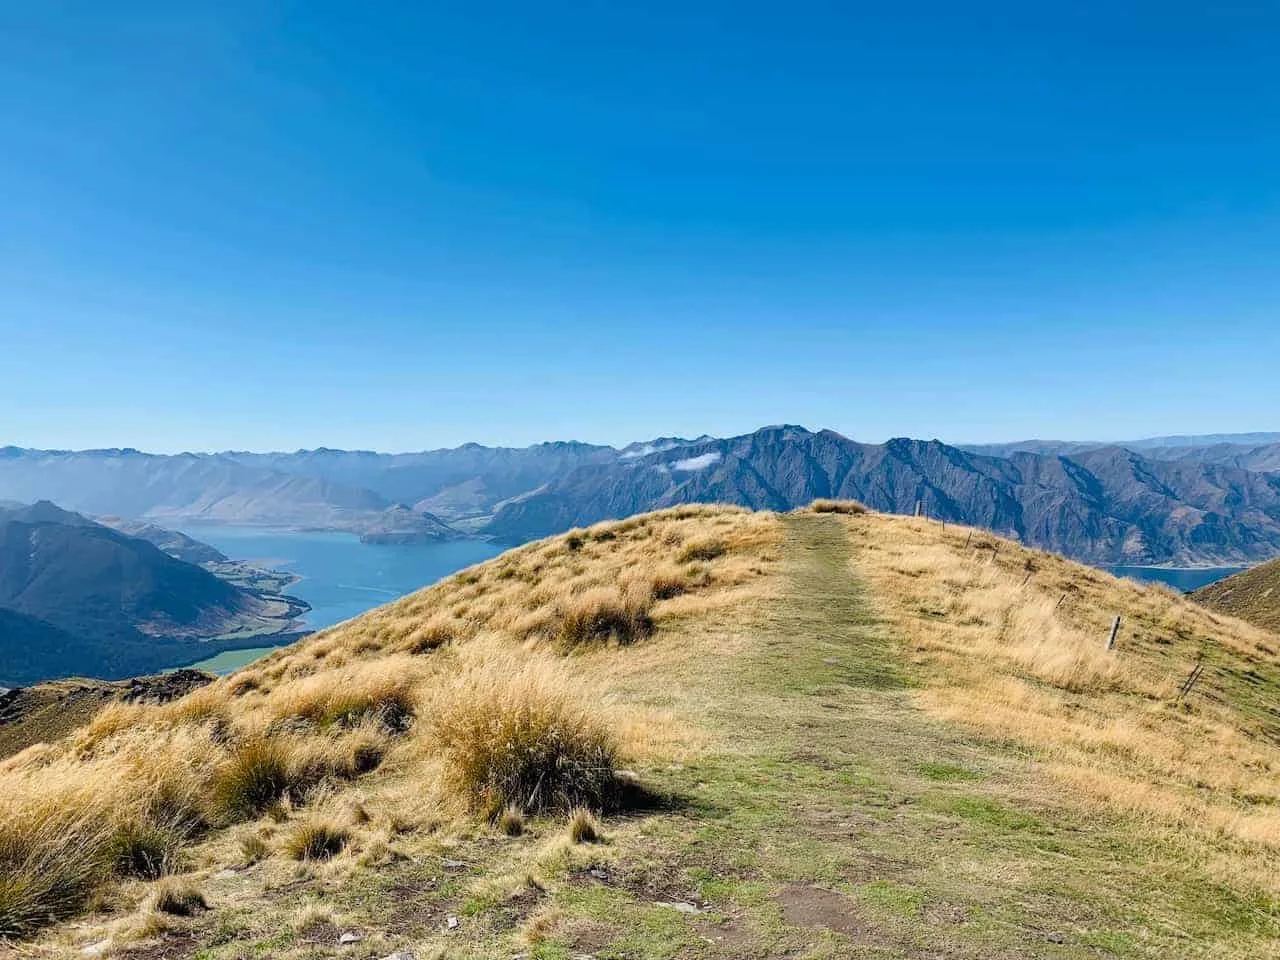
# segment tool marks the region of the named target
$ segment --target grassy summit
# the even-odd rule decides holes
[[[1255,566],[1200,589],[1193,594],[1194,599],[1218,611],[1242,619],[1267,630],[1280,631],[1280,559]]]
[[[826,506],[823,511],[783,515],[707,507],[668,510],[531,544],[306,641],[169,705],[108,707],[64,742],[32,747],[0,765],[0,928],[43,955],[260,956],[572,957],[1266,957],[1280,939],[1280,667],[1277,636],[1207,611],[1163,589],[1136,585],[966,528]],[[1115,650],[1103,649],[1113,615],[1124,617]],[[1197,661],[1205,670],[1189,696],[1178,691]]]

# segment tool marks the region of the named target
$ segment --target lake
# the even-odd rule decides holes
[[[1201,588],[1240,571],[1246,567],[1192,568],[1169,568],[1134,566],[1113,566],[1104,568],[1118,577],[1125,577],[1146,582],[1163,582],[1181,591],[1187,592]]]
[[[218,549],[231,558],[289,572],[303,578],[284,591],[309,603],[312,609],[304,618],[307,628],[315,630],[334,625],[435,582],[459,570],[499,555],[504,548],[477,539],[408,546],[362,544],[356,535],[333,532],[298,532],[231,526],[189,525],[181,531]],[[275,648],[268,647],[225,652],[193,666],[218,673],[232,672]]]

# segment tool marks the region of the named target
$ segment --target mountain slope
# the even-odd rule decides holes
[[[296,476],[309,477],[372,490],[390,501],[410,504],[448,520],[486,513],[494,504],[533,489],[583,464],[614,461],[618,454],[613,448],[573,442],[548,442],[524,448],[492,448],[470,443],[457,448],[398,454],[323,449],[271,454],[230,453],[223,456],[240,463]]]
[[[503,540],[517,541],[676,503],[727,502],[763,509],[790,509],[820,497],[853,497],[886,512],[913,513],[918,502],[933,517],[983,526],[1094,563],[1219,563],[1267,557],[1280,552],[1280,479],[1224,466],[1181,461],[1151,461],[1121,448],[1099,448],[1065,457],[1015,453],[1007,459],[977,455],[937,442],[896,439],[880,446],[856,443],[830,431],[812,433],[798,426],[766,428],[742,437],[701,442],[623,462],[582,467],[542,489],[504,505],[484,531]]]
[[[1271,772],[1280,761],[1280,669],[1273,637],[1154,587],[1143,587],[968,529],[898,516],[773,514],[687,506],[529,545],[308,640],[168,706],[108,708],[67,742],[26,752],[0,766],[0,836],[13,850],[40,843],[46,878],[65,876],[73,850],[105,895],[92,908],[86,890],[59,915],[90,914],[47,932],[23,927],[39,955],[78,957],[86,947],[223,960],[238,956],[422,955],[683,957],[862,956],[990,958],[1207,957],[1237,960],[1267,956],[1280,936],[1280,794]],[[157,881],[94,867],[93,850],[150,826],[150,797],[165,797],[164,817],[211,816],[212,827],[167,836],[183,875]],[[186,918],[162,913],[160,895],[191,884],[209,906]],[[52,808],[76,824],[71,836],[31,829]],[[596,820],[565,808],[606,783]],[[489,820],[494,801],[519,796],[526,807]],[[1205,666],[1198,685],[1184,697],[1178,687],[1196,662]],[[1116,612],[1123,625],[1113,651],[1100,642]],[[515,756],[548,757],[522,774]],[[566,794],[542,793],[542,773]],[[532,749],[508,754],[509,737]]]
[[[1192,594],[1193,599],[1213,609],[1249,622],[1264,629],[1280,633],[1280,559],[1258,565],[1199,589]]]
[[[724,502],[782,510],[824,496],[854,496],[882,510],[911,513],[919,502],[932,516],[981,525],[1096,564],[1225,565],[1266,559],[1280,552],[1280,448],[1267,443],[1221,447],[1192,444],[1201,438],[1152,439],[1141,451],[1119,446],[1041,442],[996,446],[997,457],[932,441],[896,439],[884,444],[860,444],[830,431],[811,432],[799,427],[768,427],[737,438],[662,438],[617,449],[577,443],[549,443],[516,450],[468,445],[455,449],[393,455],[332,450],[155,457],[129,450],[73,453],[0,450],[0,497],[66,495],[70,503],[88,510],[159,519],[266,524],[352,531],[372,542],[415,542],[475,532],[515,543],[600,520],[678,503]]]
[[[227,643],[201,644],[204,640],[234,633],[259,636],[295,629],[293,618],[304,606],[242,589],[192,564],[177,560],[147,541],[130,537],[45,502],[32,507],[0,511],[0,609],[7,615],[0,623],[0,681],[10,685],[73,675],[118,678],[182,663],[227,648]]]
[[[132,450],[72,451],[43,451],[0,448],[0,498],[27,501],[49,499],[81,513],[139,518],[195,520],[230,523],[325,526],[334,529],[355,529],[365,517],[385,510],[389,502],[373,492],[312,477],[296,476],[242,464],[227,456],[184,454],[161,457]]]
[[[989,444],[957,444],[961,449],[981,455],[1007,457],[1015,453],[1026,452],[1049,456],[1071,455],[1107,447],[1119,447],[1137,452],[1150,459],[1182,459],[1206,463],[1218,463],[1260,472],[1274,472],[1280,469],[1280,432],[1155,437],[1138,440],[1109,442],[1032,440]]]

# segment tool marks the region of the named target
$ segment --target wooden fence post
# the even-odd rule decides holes
[[[1181,700],[1188,696],[1200,678],[1203,671],[1203,661],[1199,661],[1195,666],[1181,688],[1178,695],[1178,700]]]
[[[1120,615],[1116,615],[1113,621],[1109,637],[1106,646],[1106,650],[1112,650],[1115,646],[1122,619]]]

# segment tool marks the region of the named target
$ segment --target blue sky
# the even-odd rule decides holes
[[[869,440],[905,435],[963,441],[1280,429],[1280,29],[1277,4],[784,3],[23,3],[0,1],[0,443],[50,447],[129,445],[155,450],[332,446],[396,449],[569,438],[616,443],[663,434],[733,434],[785,420]]]

